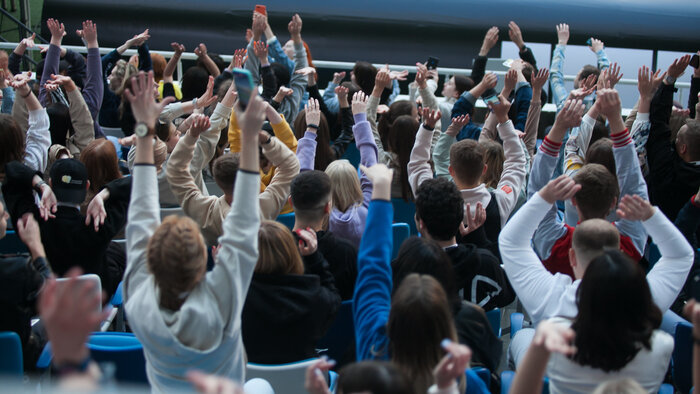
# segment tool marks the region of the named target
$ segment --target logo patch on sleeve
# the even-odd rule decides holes
[[[513,192],[513,190],[510,186],[506,185],[505,185],[501,187],[501,190],[505,192],[507,194],[509,194]]]

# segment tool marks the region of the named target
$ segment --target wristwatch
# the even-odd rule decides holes
[[[666,84],[671,85],[673,85],[676,81],[676,77],[675,77],[668,75],[665,78],[665,80]]]
[[[134,134],[141,138],[147,136],[148,132],[148,127],[144,122],[140,122],[138,123],[137,123],[134,130]]]

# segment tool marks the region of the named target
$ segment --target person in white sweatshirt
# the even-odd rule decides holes
[[[162,108],[170,99],[156,104],[152,95],[153,74],[139,74],[127,95],[137,122],[136,129],[146,126],[149,132],[137,142],[132,191],[127,228],[127,267],[123,282],[126,313],[134,318],[130,319],[131,329],[143,345],[148,379],[154,392],[168,392],[191,389],[185,375],[190,368],[244,382],[245,360],[241,332],[241,313],[258,256],[257,235],[260,224],[258,196],[260,184],[258,148],[258,134],[264,118],[264,104],[256,95],[251,99],[244,113],[238,112],[239,123],[242,127],[240,163],[234,191],[235,196],[230,213],[226,218],[214,269],[206,274],[207,251],[201,232],[195,222],[185,217],[170,217],[160,224],[157,177],[153,161],[153,136],[155,123]]]

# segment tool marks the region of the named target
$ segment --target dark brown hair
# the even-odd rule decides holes
[[[221,156],[215,160],[212,169],[214,179],[217,184],[225,194],[232,194],[235,181],[239,166],[240,158],[240,153],[229,153]]]
[[[316,138],[317,144],[315,155],[314,169],[321,171],[325,171],[325,169],[332,161],[336,159],[334,151],[331,146],[330,139],[330,129],[326,118],[324,114],[320,112],[320,120]],[[302,109],[297,116],[293,125],[295,137],[299,140],[303,137],[307,129],[305,109]]]
[[[90,186],[90,191],[95,194],[99,192],[105,185],[114,180],[122,177],[118,163],[118,159],[114,145],[108,139],[100,138],[89,143],[82,151],[80,155],[80,161],[84,164],[87,169]]]
[[[414,144],[419,125],[416,119],[410,115],[400,115],[392,124],[387,138],[390,151],[396,155],[396,161],[392,166],[398,175],[400,181],[402,198],[407,201],[413,200],[413,197],[408,177],[407,167]]]
[[[25,134],[20,128],[16,121],[10,115],[4,114],[0,114],[0,172],[4,173],[5,164],[11,161],[20,161],[23,159],[25,152]]]
[[[619,196],[619,186],[616,178],[604,165],[592,163],[584,165],[574,176],[574,181],[582,186],[575,196],[575,202],[581,213],[580,220],[592,219],[595,218],[604,219],[608,214],[612,208],[612,206]]]
[[[589,146],[586,152],[585,161],[586,164],[593,163],[600,164],[606,167],[611,174],[616,175],[616,167],[615,158],[613,152],[613,143],[611,139],[607,138],[601,138]]]

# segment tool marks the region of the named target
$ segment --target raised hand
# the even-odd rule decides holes
[[[638,195],[626,195],[621,198],[617,211],[618,218],[619,217],[626,220],[635,221],[645,221],[651,218],[656,211],[656,208],[651,205],[649,201],[645,200]]]
[[[499,30],[497,26],[493,26],[488,29],[485,35],[479,54],[479,56],[486,56],[490,50],[495,46],[498,41],[499,37]]]
[[[235,84],[231,83],[225,94],[223,99],[221,102],[224,106],[232,108],[234,105],[238,96],[238,94],[236,90]]]
[[[218,95],[213,95],[214,77],[210,75],[208,79],[207,87],[203,95],[198,98],[194,104],[194,110],[202,110],[208,107],[217,101]]]
[[[605,75],[606,83],[606,88],[613,89],[618,82],[620,81],[624,74],[621,72],[620,67],[618,63],[612,63],[606,71]]]
[[[652,74],[648,66],[642,66],[638,72],[638,90],[641,97],[651,100],[654,94],[662,82],[664,77],[667,74],[660,74],[660,70],[658,70]]]
[[[191,121],[191,125],[188,134],[195,138],[199,138],[200,135],[209,129],[211,125],[209,117],[205,115],[201,114],[193,114],[194,118]]]
[[[296,234],[300,239],[298,243],[298,247],[301,255],[303,256],[307,256],[311,255],[317,251],[318,245],[317,236],[315,231],[309,227],[305,229],[300,229],[296,230]]]
[[[17,232],[22,242],[26,245],[34,258],[45,255],[43,245],[41,239],[40,229],[38,224],[31,213],[25,213],[17,222]]]
[[[365,93],[360,90],[353,95],[352,102],[352,111],[353,115],[367,112],[366,111],[368,97]]]
[[[562,175],[557,178],[548,182],[546,186],[541,189],[538,193],[544,200],[553,205],[558,200],[564,201],[570,199],[581,189],[581,185],[576,184],[573,179],[566,175]]]
[[[330,391],[326,382],[326,376],[328,372],[336,363],[334,360],[329,360],[324,356],[306,369],[305,382],[305,388],[309,394],[330,394]]]
[[[543,87],[547,82],[549,78],[549,70],[545,68],[540,68],[537,73],[532,75],[531,80],[531,84],[534,92],[536,91],[540,93]],[[539,97],[534,94],[533,92],[533,97]]]
[[[404,81],[406,80],[409,73],[408,70],[403,70],[401,71],[391,71],[390,70],[389,75],[392,80]]]
[[[564,23],[556,25],[556,28],[558,40],[558,45],[567,45],[570,35],[569,29],[569,25]]]
[[[36,45],[35,44],[36,33],[33,33],[31,37],[25,38],[21,40],[20,45],[20,46],[24,46],[26,48],[32,48]]]
[[[261,41],[254,41],[253,46],[254,52],[256,57],[260,60],[261,64],[265,65],[268,64],[268,56],[269,50],[268,46],[265,42]]]
[[[393,177],[393,169],[388,168],[385,164],[378,163],[368,168],[360,163],[360,169],[367,177],[373,185],[372,199],[390,201],[391,199],[391,185]]]
[[[305,115],[307,127],[307,131],[315,133],[318,131],[318,127],[320,122],[321,111],[320,110],[320,106],[317,100],[310,97],[305,108]],[[310,127],[310,126],[315,124],[316,128]]]
[[[63,24],[52,18],[47,19],[47,26],[51,34],[51,38],[50,43],[59,46],[61,45],[62,39],[66,34],[65,28]]]
[[[464,375],[466,368],[471,360],[472,352],[467,346],[445,339],[441,345],[447,353],[433,370],[434,379],[439,390],[444,390],[456,384],[456,380]]]
[[[441,112],[438,110],[432,110],[426,107],[423,107],[422,112],[423,125],[429,129],[434,129],[437,122],[441,117]]]
[[[345,108],[349,107],[348,99],[348,95],[349,89],[343,86],[336,86],[334,90],[335,93],[337,97],[339,104],[340,108]]]
[[[14,88],[15,90],[23,96],[25,96],[32,92],[28,85],[28,81],[30,80],[32,73],[30,72],[26,74],[21,73],[13,76],[12,80],[9,82],[10,86]]]
[[[307,76],[308,80],[308,86],[312,86],[316,85],[316,69],[313,67],[305,67],[295,71],[295,74],[298,74]]]
[[[511,105],[510,101],[502,95],[498,95],[499,103],[496,104],[488,103],[489,107],[493,113],[493,115],[497,117],[499,125],[508,121],[508,113],[510,109]]]
[[[177,42],[172,42],[170,45],[174,52],[174,55],[172,56],[180,57],[186,50],[185,46]]]
[[[266,23],[265,18],[263,15],[253,12],[252,29],[252,41],[259,41],[263,34],[266,27]]]
[[[344,71],[340,72],[337,72],[333,74],[333,77],[332,82],[337,85],[338,85],[342,82],[346,75],[346,72]]]
[[[52,189],[45,183],[41,183],[41,199],[39,205],[39,213],[41,218],[45,221],[47,221],[51,218],[55,218],[55,213],[57,210],[57,199]]]
[[[229,67],[230,69],[237,68],[242,68],[243,66],[243,60],[245,56],[246,52],[246,49],[236,49],[234,52],[231,63]]]
[[[76,86],[70,76],[59,75],[51,74],[50,79],[46,83],[44,88],[48,91],[53,91],[57,90],[60,86],[64,86],[67,92],[75,90]]]
[[[375,80],[375,89],[381,89],[380,91],[387,88],[391,85],[391,78],[389,73],[388,66],[379,70],[376,75]]]
[[[555,121],[555,125],[561,127],[565,130],[580,125],[585,108],[585,106],[582,101],[577,99],[578,100],[567,100],[564,104],[562,109],[556,117]]]
[[[481,202],[477,202],[477,203],[473,216],[471,213],[471,204],[468,203],[466,209],[467,223],[466,227],[463,222],[460,223],[460,227],[459,229],[460,233],[463,237],[476,230],[482,226],[485,222],[486,218],[486,211]]]
[[[470,122],[470,116],[467,114],[465,114],[460,116],[453,118],[451,123],[448,127],[445,133],[455,138],[460,131],[461,131],[464,126]]]
[[[98,48],[97,31],[97,24],[93,23],[90,19],[82,22],[82,30],[76,30],[76,34],[80,37],[84,39],[86,43],[88,48]]]
[[[292,18],[288,25],[288,30],[292,38],[295,43],[301,42],[302,19],[299,14],[295,14]]]
[[[669,67],[667,72],[670,77],[676,78],[680,77],[688,66],[692,55],[685,55],[680,58],[676,59]]]
[[[291,95],[293,92],[293,90],[284,86],[280,86],[278,91],[274,97],[273,98],[274,102],[281,103],[284,98]]]
[[[194,50],[194,53],[199,57],[207,56],[207,48],[205,44],[204,43],[200,43]]]
[[[136,121],[145,123],[149,128],[149,132],[153,131],[157,120],[161,112],[165,106],[174,101],[174,97],[165,97],[159,104],[155,101],[153,88],[154,89],[155,84],[152,70],[147,74],[142,71],[136,76],[132,77],[131,83],[131,87],[124,91],[124,95],[130,103],[134,117]]]
[[[613,89],[603,89],[597,93],[596,105],[600,113],[607,117],[608,119],[617,118],[621,117],[621,103],[619,95],[617,91]]]
[[[522,33],[518,25],[513,21],[509,21],[509,37],[514,44],[521,50],[523,50],[525,46],[524,39],[523,41]]]
[[[427,86],[427,75],[428,71],[426,66],[424,64],[420,63],[416,63],[417,72],[416,73],[415,82],[417,86],[421,89],[425,89]]]
[[[549,352],[559,353],[565,355],[572,355],[577,351],[573,343],[575,333],[571,328],[545,320],[544,319],[537,327],[531,346],[543,347],[545,349]]]
[[[104,224],[104,221],[107,215],[104,205],[104,199],[102,193],[100,192],[92,198],[89,204],[86,212],[86,216],[85,225],[89,226],[92,221],[95,232],[99,232],[99,227]]]
[[[591,44],[589,48],[592,52],[596,53],[601,50],[604,49],[604,44],[601,40],[591,37]]]
[[[145,29],[142,33],[135,35],[129,40],[127,42],[127,46],[129,47],[134,46],[138,47],[142,45],[150,38],[149,29]]]
[[[484,89],[491,89],[495,88],[498,82],[498,77],[493,73],[487,73],[484,77],[480,83],[481,84],[486,88]]]
[[[500,94],[505,97],[509,97],[514,89],[518,79],[518,71],[514,69],[510,69],[506,74],[503,88]]]

